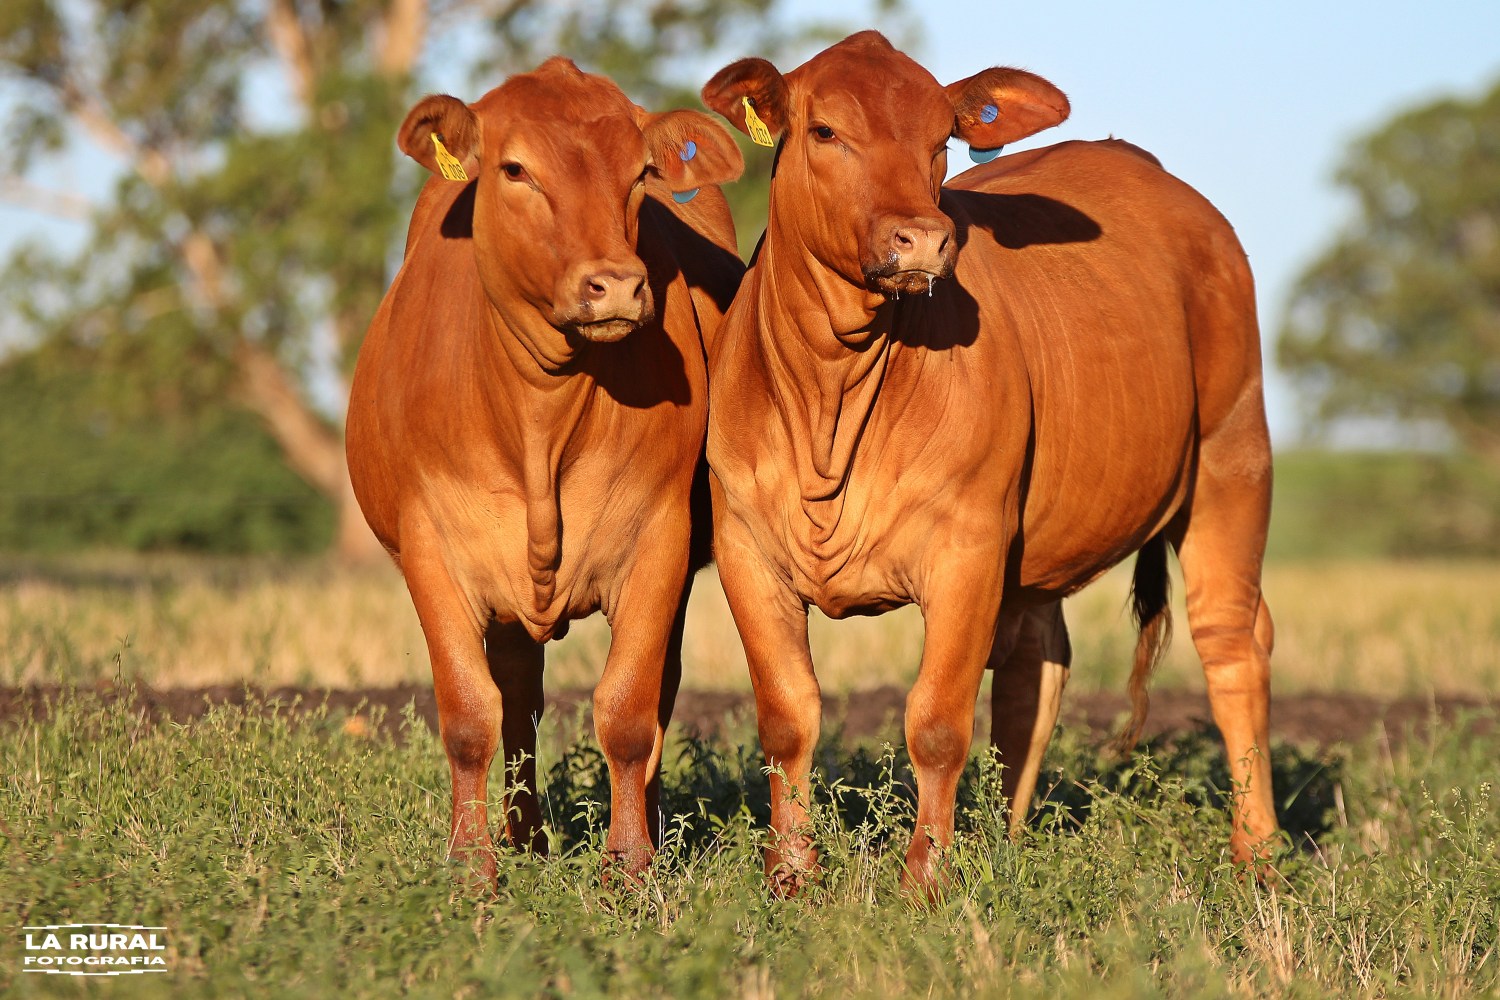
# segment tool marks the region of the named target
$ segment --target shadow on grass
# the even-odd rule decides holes
[[[1233,789],[1223,749],[1213,728],[1206,726],[1152,740],[1126,758],[1063,731],[1052,746],[1031,811],[1031,825],[1066,833],[1083,829],[1100,794],[1129,798],[1143,806],[1166,805],[1171,797],[1188,806],[1228,811]],[[769,823],[769,784],[762,752],[754,739],[736,743],[681,736],[670,744],[664,759],[661,822],[676,829],[683,845],[693,850],[708,849],[727,826],[746,817],[758,828]],[[825,735],[816,751],[813,799],[827,818],[843,830],[874,830],[873,845],[907,836],[916,810],[916,783],[905,747],[891,744],[849,746],[836,731]],[[1309,848],[1336,823],[1335,795],[1344,771],[1343,757],[1277,744],[1271,754],[1279,822],[1294,843]],[[574,741],[549,769],[543,785],[554,827],[566,849],[586,841],[609,820],[609,784],[604,758],[592,741]],[[994,769],[982,755],[967,764],[958,787],[959,831],[991,830],[998,797]]]
[[[1235,791],[1224,750],[1215,729],[1207,722],[1194,729],[1154,738],[1123,759],[1108,749],[1080,743],[1060,748],[1064,761],[1048,760],[1032,814],[1032,824],[1057,823],[1066,829],[1078,829],[1088,818],[1096,797],[1103,791],[1148,802],[1161,802],[1164,795],[1178,793],[1185,804],[1228,811]],[[1278,823],[1296,845],[1310,846],[1336,825],[1336,790],[1343,778],[1344,758],[1335,752],[1313,753],[1285,743],[1272,743],[1271,759]]]
[[[1210,724],[1152,739],[1126,758],[1070,729],[1059,729],[1044,765],[1029,825],[1067,835],[1084,829],[1101,797],[1128,800],[1142,807],[1179,805],[1227,812],[1233,791],[1221,742]],[[769,780],[752,721],[739,718],[709,739],[680,732],[670,739],[663,763],[660,823],[681,846],[693,851],[708,849],[731,826],[765,829],[769,822]],[[825,732],[814,755],[813,802],[831,833],[855,833],[873,849],[909,836],[916,809],[916,784],[907,752],[899,742],[859,742],[834,729]],[[353,734],[406,747],[424,747],[441,758],[441,746],[410,693],[404,708],[360,701],[337,707],[326,699],[273,696],[249,688],[228,691],[208,714],[178,724],[252,726],[257,719],[280,718],[282,725],[320,730],[336,741]],[[543,733],[542,811],[563,851],[591,843],[609,823],[610,799],[607,766],[580,705],[551,719]],[[1334,826],[1346,762],[1339,751],[1309,751],[1281,742],[1272,746],[1271,759],[1279,822],[1296,846],[1311,847]],[[166,724],[172,713],[152,710],[141,690],[128,684],[103,691],[63,687],[26,711],[0,713],[13,723],[29,716],[44,721],[60,712],[72,719],[130,719],[132,726]],[[978,753],[965,768],[958,789],[957,813],[960,832],[994,833],[1000,808],[998,774],[987,756]],[[498,765],[492,774],[491,793],[498,798],[501,782]]]

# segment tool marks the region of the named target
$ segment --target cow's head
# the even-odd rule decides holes
[[[518,296],[560,330],[600,342],[617,341],[653,317],[654,305],[644,265],[636,251],[638,220],[649,176],[656,175],[675,193],[736,180],[744,168],[740,152],[724,128],[704,113],[683,110],[651,115],[632,103],[611,80],[580,71],[570,60],[551,58],[534,72],[513,77],[470,106],[445,94],[426,97],[410,111],[397,136],[402,151],[451,183],[475,182],[473,234],[481,278],[491,300],[513,308]]]
[[[1067,98],[1049,82],[1022,70],[993,68],[945,87],[875,31],[850,36],[784,76],[764,58],[743,59],[723,69],[702,89],[704,103],[753,136],[754,119],[747,123],[747,106],[771,134],[782,133],[772,190],[772,225],[785,224],[818,261],[854,283],[885,295],[929,290],[931,280],[951,274],[956,253],[953,223],[937,207],[945,172],[947,139],[957,136],[977,150],[992,150],[1064,121],[1069,111]]]

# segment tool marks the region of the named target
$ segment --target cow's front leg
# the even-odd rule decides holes
[[[975,703],[992,646],[1000,602],[1000,569],[1004,557],[988,556],[959,561],[946,553],[920,599],[927,627],[919,675],[908,697],[905,720],[906,740],[918,786],[918,809],[912,842],[907,853],[901,887],[908,892],[934,898],[942,891],[944,876],[940,869],[940,853],[952,843],[957,785],[972,742]]]
[[[665,818],[661,805],[661,764],[667,729],[673,712],[681,681],[683,640],[692,582],[691,574],[682,594],[669,639],[660,688],[652,765],[646,788],[645,805],[647,823],[653,846],[659,850],[665,831]]]
[[[716,552],[721,580],[745,649],[756,699],[758,730],[770,772],[772,842],[765,849],[765,868],[773,890],[784,897],[798,893],[817,868],[818,853],[809,831],[810,771],[821,722],[821,694],[813,669],[807,635],[807,608],[765,564],[754,550],[737,542],[732,525],[716,525]]]
[[[666,539],[681,534],[680,546],[661,541],[648,549],[632,570],[610,615],[612,638],[604,672],[594,691],[595,731],[609,769],[612,811],[605,847],[611,864],[631,878],[646,869],[655,851],[650,830],[656,818],[648,815],[647,787],[659,770],[669,699],[663,700],[663,674],[687,580],[687,533],[658,529],[644,533],[645,538]]]
[[[476,886],[494,888],[498,866],[488,827],[487,808],[487,781],[489,768],[501,738],[502,698],[488,670],[482,640],[482,616],[471,597],[456,583],[438,554],[440,547],[418,525],[408,529],[408,544],[402,553],[402,570],[427,642],[433,677],[441,736],[449,764],[452,784],[452,808],[448,849],[449,857],[464,861]]]

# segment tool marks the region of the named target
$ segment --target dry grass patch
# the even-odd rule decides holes
[[[86,683],[119,675],[163,687],[251,681],[260,684],[382,685],[429,679],[424,641],[401,579],[389,568],[354,573],[318,563],[97,556],[0,564],[0,684],[68,680]],[[1277,625],[1274,683],[1278,692],[1347,691],[1390,697],[1434,692],[1486,696],[1500,690],[1500,564],[1369,562],[1271,564],[1265,587]],[[882,685],[911,683],[920,657],[923,621],[915,607],[884,616],[834,622],[814,613],[809,635],[824,690],[839,693]],[[1135,635],[1125,611],[1129,566],[1118,568],[1067,603],[1075,654],[1072,685],[1079,690],[1122,690]],[[701,690],[749,691],[743,652],[715,574],[711,569],[699,575],[692,593],[684,685]],[[596,615],[549,649],[550,684],[574,688],[595,682],[609,644],[608,626]],[[1178,636],[1156,682],[1162,687],[1201,688],[1201,671],[1191,646],[1178,583],[1175,601]]]

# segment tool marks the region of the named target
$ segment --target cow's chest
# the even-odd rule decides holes
[[[787,567],[800,597],[832,618],[881,612],[910,603],[914,598],[910,584],[912,567],[919,562],[921,553],[900,536],[900,524],[891,522],[882,507],[870,505],[866,497],[842,494],[831,499],[807,501],[793,494],[783,494],[782,513],[786,528],[783,538]]]
[[[549,488],[545,476],[528,475],[523,461],[498,453],[484,476],[430,480],[424,493],[430,520],[440,527],[445,560],[455,583],[479,614],[522,624],[538,642],[560,635],[568,621],[614,607],[630,576],[655,559],[671,563],[687,550],[689,525],[687,500],[692,471],[691,441],[679,449],[664,449],[660,435],[649,449],[635,449],[618,440],[560,465]],[[689,454],[689,461],[668,460],[667,450]]]
[[[931,568],[956,546],[972,551],[976,539],[999,559],[1012,527],[1006,525],[1002,497],[1013,486],[1019,465],[993,461],[995,449],[980,447],[972,430],[960,440],[937,419],[934,433],[912,434],[872,425],[855,453],[842,487],[826,497],[812,497],[788,442],[765,453],[728,491],[740,495],[738,506],[761,551],[774,556],[800,598],[832,618],[877,613],[919,601]]]

